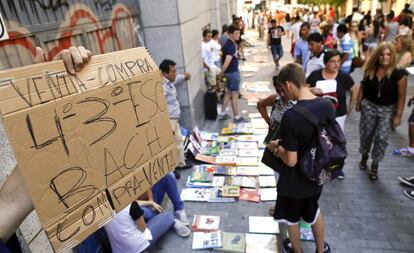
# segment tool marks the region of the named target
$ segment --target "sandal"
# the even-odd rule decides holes
[[[362,155],[361,162],[360,160],[359,166],[360,170],[365,171],[368,167],[367,162],[369,157],[367,156],[369,155]]]
[[[373,161],[371,168],[371,171],[369,173],[369,178],[372,180],[377,180],[378,178],[378,168],[379,164],[378,163],[374,163]]]

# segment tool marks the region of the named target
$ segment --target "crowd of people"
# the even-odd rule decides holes
[[[361,113],[359,129],[361,158],[359,164],[360,170],[368,170],[368,178],[376,181],[379,177],[379,166],[384,157],[391,131],[400,125],[406,101],[407,85],[407,72],[405,68],[412,63],[414,52],[412,12],[408,5],[397,17],[392,11],[385,16],[380,12],[372,18],[370,13],[359,13],[357,9],[349,16],[339,19],[331,7],[325,14],[320,11],[294,10],[291,14],[278,11],[274,13],[258,12],[256,21],[259,39],[265,40],[274,61],[276,74],[273,81],[277,93],[258,102],[258,109],[269,126],[269,131],[277,131],[276,138],[268,143],[267,148],[284,163],[284,169],[280,171],[277,188],[278,197],[272,213],[276,220],[286,225],[289,237],[282,242],[285,252],[301,253],[299,221],[303,220],[312,225],[316,246],[316,252],[330,252],[330,247],[324,238],[324,221],[318,203],[323,187],[310,181],[301,174],[299,160],[311,146],[316,133],[312,124],[296,112],[294,108],[304,108],[320,122],[337,122],[343,132],[347,115],[354,110]],[[180,173],[169,173],[142,196],[117,214],[105,227],[113,252],[143,252],[151,249],[162,236],[172,229],[182,238],[190,235],[189,222],[177,188]],[[224,92],[221,109],[217,120],[229,119],[227,108],[230,102],[234,123],[248,122],[241,115],[239,107],[241,77],[239,69],[239,60],[245,61],[244,48],[250,44],[243,35],[247,26],[242,18],[234,16],[232,25],[223,25],[221,35],[218,30],[203,30],[201,39],[202,61],[207,87],[217,93]],[[0,238],[2,243],[6,241],[25,217],[34,209],[21,177],[15,168],[0,190]],[[163,88],[178,154],[178,169],[188,167],[185,160],[183,142],[179,123],[180,107],[176,87],[191,79],[190,73],[176,74],[176,62],[165,58],[159,67],[164,79]],[[82,47],[64,51],[62,55],[69,72],[79,71],[81,66],[88,63],[91,53]],[[414,110],[409,119],[409,146],[392,151],[395,156],[414,156]],[[364,75],[361,84],[357,85],[350,74],[357,68],[362,66]],[[166,193],[174,206],[174,213],[163,210],[161,203]],[[285,51],[291,52],[294,62],[281,67],[280,61]],[[414,177],[398,177],[401,182],[414,187]],[[282,38],[287,35],[291,43],[290,50],[283,50]],[[414,191],[403,191],[406,196],[414,199]],[[324,85],[335,88],[328,93],[324,92]],[[42,61],[42,50],[38,49],[38,61]],[[342,172],[337,178],[344,179],[346,175]],[[414,103],[414,96],[409,99],[409,105]],[[270,116],[266,107],[273,107]],[[7,250],[0,243],[0,251]],[[369,156],[373,162],[368,166]]]

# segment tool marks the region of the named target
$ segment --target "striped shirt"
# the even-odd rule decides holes
[[[340,40],[340,49],[341,53],[347,53],[349,54],[348,57],[342,65],[340,70],[344,73],[349,73],[351,69],[353,54],[353,41],[349,33],[346,33]]]

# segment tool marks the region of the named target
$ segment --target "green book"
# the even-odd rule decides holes
[[[215,251],[224,252],[245,252],[246,243],[245,240],[245,234],[243,233],[235,233],[223,232],[222,234],[223,238],[222,243],[223,247],[220,248],[216,248]]]

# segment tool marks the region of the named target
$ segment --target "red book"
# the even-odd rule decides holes
[[[219,226],[220,216],[215,216],[199,215],[195,215],[193,220],[192,227],[192,231],[196,231],[205,232],[215,231],[219,229]]]
[[[240,191],[240,195],[239,199],[253,202],[260,202],[260,196],[259,189],[253,189],[241,188]]]

